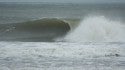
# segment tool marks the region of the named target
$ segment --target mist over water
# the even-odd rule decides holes
[[[84,18],[80,23],[80,25],[73,31],[68,34],[65,39],[68,41],[73,42],[125,42],[125,26],[122,22],[118,21],[114,21],[107,18],[103,16],[91,16]]]

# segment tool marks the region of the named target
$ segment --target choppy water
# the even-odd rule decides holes
[[[124,70],[125,68],[125,23],[124,25],[125,16],[124,11],[125,13],[125,5],[123,4],[67,4],[45,3],[10,3],[0,3],[0,70]]]
[[[125,66],[125,44],[123,43],[76,43],[58,42],[51,42],[53,43],[41,42],[0,42],[0,69],[3,70],[56,70],[54,69],[59,70],[124,70]]]

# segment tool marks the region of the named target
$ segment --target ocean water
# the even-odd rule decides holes
[[[0,3],[0,70],[124,70],[125,68],[125,20],[125,13],[124,15],[125,9],[125,5],[116,3],[117,4],[87,4],[57,3]]]

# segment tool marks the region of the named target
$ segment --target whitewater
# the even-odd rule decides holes
[[[125,25],[124,21],[125,17],[124,13],[125,11],[125,4],[68,4],[46,3],[35,3],[37,4],[31,3],[16,3],[18,4],[12,3],[0,3],[0,58],[0,70],[125,70]]]
[[[123,22],[117,21],[113,21],[109,19],[108,19],[104,16],[89,16],[85,18],[83,19],[85,20],[82,20],[77,28],[69,33],[69,35],[67,35],[66,39],[71,41],[78,42],[125,42],[125,24],[121,23]]]
[[[60,39],[56,42],[11,42],[1,41],[0,44],[1,48],[0,46],[0,70],[124,70],[125,66],[125,52],[124,33],[124,25],[119,22],[111,21],[108,20],[104,17],[101,16],[97,17],[89,17],[81,21],[79,26],[68,34],[62,39],[60,41]],[[65,40],[64,42],[62,41]]]

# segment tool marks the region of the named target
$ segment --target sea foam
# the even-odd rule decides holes
[[[80,25],[73,31],[68,34],[65,39],[69,41],[76,42],[125,42],[125,38],[124,40],[125,36],[125,25],[119,21],[115,21],[105,18],[107,17],[101,16],[91,16],[84,18],[80,23]]]

